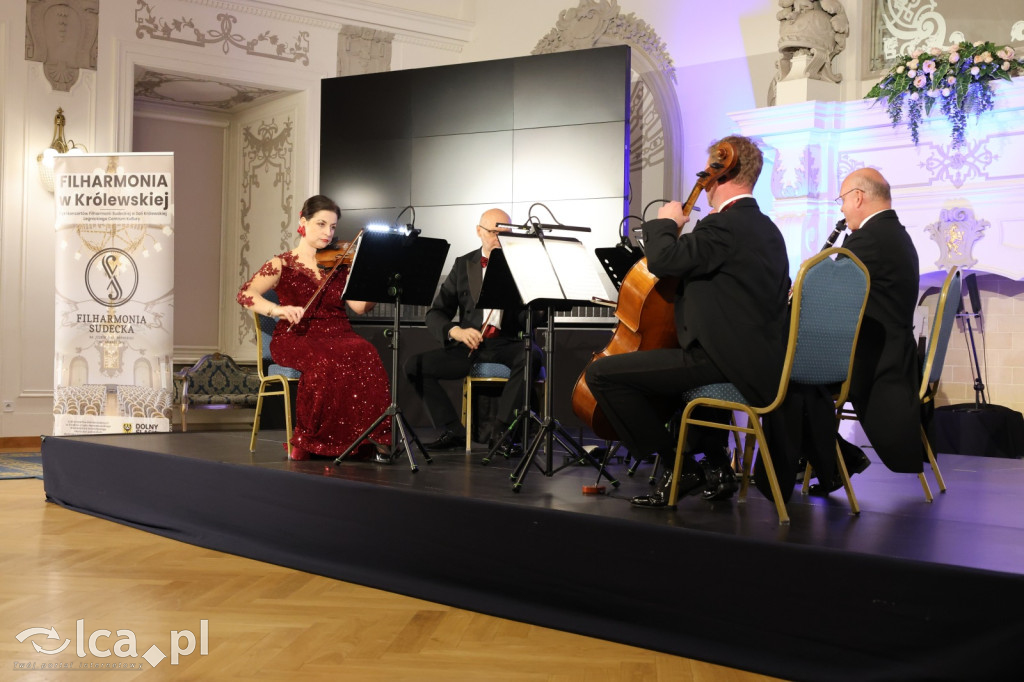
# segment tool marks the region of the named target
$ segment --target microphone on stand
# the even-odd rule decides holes
[[[847,224],[846,219],[842,217],[836,224],[833,230],[827,238],[821,250],[822,251],[832,247],[838,238],[840,234],[846,230]]]

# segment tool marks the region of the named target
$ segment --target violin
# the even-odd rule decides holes
[[[628,271],[621,285],[615,314],[618,321],[611,339],[606,347],[592,356],[590,363],[601,357],[637,351],[679,347],[674,318],[674,310],[678,277],[657,278],[648,270],[647,258],[642,258]],[[586,366],[573,389],[572,404],[574,413],[591,428],[597,437],[607,440],[619,440],[618,434],[597,403],[585,380]],[[722,141],[712,149],[707,168],[697,174],[698,180],[690,195],[682,207],[683,215],[689,215],[700,193],[732,170],[737,162],[736,152],[731,143]]]
[[[302,309],[303,316],[325,288],[328,283],[340,269],[338,265],[349,266],[354,262],[356,251],[356,246],[362,234],[361,230],[353,240],[348,242],[342,241],[330,243],[322,249],[318,249],[315,256],[318,268],[326,273],[317,289]],[[291,331],[295,324],[290,324],[286,330]],[[300,319],[300,323],[305,322]]]
[[[319,269],[329,271],[333,270],[338,265],[346,265],[351,266],[355,257],[355,253],[352,247],[355,243],[355,240],[346,242],[346,241],[333,242],[316,252],[316,261]]]

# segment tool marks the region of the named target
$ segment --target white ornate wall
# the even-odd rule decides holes
[[[940,284],[945,267],[956,264],[977,275],[982,292],[984,333],[975,336],[991,402],[1024,410],[1024,299],[1024,169],[1024,78],[996,85],[995,110],[968,122],[968,144],[960,151],[951,149],[949,125],[938,111],[922,125],[920,143],[915,147],[904,124],[893,129],[883,107],[864,100],[849,102],[812,102],[739,112],[731,116],[741,133],[759,138],[768,151],[765,170],[756,192],[763,209],[777,221],[786,238],[793,271],[820,247],[841,213],[834,201],[842,179],[852,170],[867,166],[877,168],[891,183],[894,206],[917,247],[921,266],[923,291]],[[974,395],[969,356],[962,335],[954,335],[943,375],[939,404],[973,400]]]

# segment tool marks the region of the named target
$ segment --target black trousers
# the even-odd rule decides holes
[[[461,343],[451,346],[424,352],[410,357],[404,365],[405,374],[419,397],[423,400],[435,428],[458,430],[461,418],[440,382],[447,380],[461,380],[468,376],[474,363],[493,362],[504,364],[511,368],[511,376],[504,386],[499,399],[497,417],[505,425],[512,422],[516,409],[523,405],[525,364],[524,342],[518,338],[500,337],[485,339],[475,352],[470,355],[470,349]],[[531,366],[535,381],[542,365],[543,356],[539,348],[533,344]]]
[[[676,443],[665,423],[682,407],[682,391],[704,385],[728,381],[701,347],[688,349],[660,349],[622,354],[601,358],[590,364],[586,372],[586,381],[598,404],[631,454],[638,457],[659,453],[667,466],[673,462]],[[693,452],[710,452],[711,448],[725,446],[729,432],[715,429],[697,429],[687,443],[687,449]],[[710,421],[728,421],[729,415],[719,410],[705,410],[700,416]]]

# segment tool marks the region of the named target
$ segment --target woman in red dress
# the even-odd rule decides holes
[[[307,199],[301,210],[298,230],[301,240],[296,248],[269,259],[238,291],[237,300],[243,307],[278,319],[270,346],[274,363],[301,371],[290,457],[295,460],[309,459],[310,455],[337,456],[344,452],[390,405],[390,393],[387,373],[375,348],[352,330],[345,305],[355,314],[366,314],[376,303],[341,300],[349,269],[349,265],[337,265],[340,269],[303,314],[303,308],[328,274],[322,273],[316,262],[316,252],[332,242],[341,210],[336,203],[326,196],[317,195]],[[391,441],[391,421],[389,416],[369,436],[382,453]],[[278,305],[263,296],[273,288],[279,300]]]

